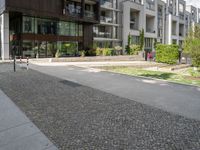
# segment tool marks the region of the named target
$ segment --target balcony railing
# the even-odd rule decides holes
[[[76,16],[80,16],[81,14],[81,7],[76,8],[78,7],[75,8],[74,6],[66,6],[66,10],[65,8],[66,14]]]
[[[139,30],[139,28],[135,25],[132,23],[130,23],[130,29],[133,30]]]
[[[146,32],[149,33],[155,33],[155,30],[153,29],[146,29]]]
[[[102,19],[99,19],[103,22],[108,23],[113,23],[113,21],[111,17],[109,17],[101,16],[100,18]]]
[[[97,32],[99,33],[94,33],[94,37],[105,38],[112,38],[112,34],[108,32]]]

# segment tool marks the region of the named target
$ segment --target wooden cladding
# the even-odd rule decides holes
[[[48,17],[57,19],[61,20],[72,21],[76,21],[92,23],[99,23],[99,7],[99,2],[95,2],[98,4],[95,7],[95,14],[98,16],[95,18],[88,18],[82,17],[72,16],[65,14],[64,15],[65,1],[63,0],[4,0],[6,1],[5,8],[8,11],[20,12],[24,14],[30,15],[38,17]],[[82,0],[82,10],[84,7],[84,0]]]

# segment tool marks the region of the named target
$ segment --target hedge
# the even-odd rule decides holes
[[[179,57],[179,49],[178,45],[171,45],[157,44],[156,49],[156,62],[171,64],[176,64]]]

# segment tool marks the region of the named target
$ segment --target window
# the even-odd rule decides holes
[[[25,16],[23,16],[23,33],[34,33],[34,18]]]
[[[37,28],[37,33],[40,34],[57,34],[57,22],[53,21],[54,20],[42,19],[37,19],[37,26],[36,24]]]
[[[65,22],[61,21],[61,23],[60,21],[58,27],[59,25],[59,35],[68,36],[70,35],[70,26],[69,22]]]
[[[83,36],[83,29],[82,25],[79,25],[79,36]]]

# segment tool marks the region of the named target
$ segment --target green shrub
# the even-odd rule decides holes
[[[193,39],[190,44],[190,46],[191,50],[190,55],[192,59],[192,65],[198,67],[200,67],[200,39]]]
[[[184,42],[184,53],[191,57],[192,59],[192,65],[198,67],[200,67],[200,25],[195,25],[193,29],[191,29],[191,30],[186,38]]]
[[[130,46],[130,55],[137,55],[140,50],[140,45],[137,45],[133,44],[131,45]]]
[[[115,46],[113,50],[113,54],[111,55],[118,55],[122,54],[122,49],[124,49],[120,46]]]
[[[103,56],[111,56],[112,54],[112,49],[110,48],[102,48],[103,50]]]
[[[156,49],[156,62],[158,62],[170,64],[176,64],[178,59],[179,55],[178,45],[171,45],[157,44]]]
[[[102,56],[103,54],[103,50],[101,48],[97,47],[96,52],[96,56]]]
[[[79,56],[84,57],[85,57],[86,52],[84,51],[86,50],[80,50],[79,52]]]
[[[91,50],[86,50],[85,52],[85,56],[96,56],[96,50],[90,49]]]

